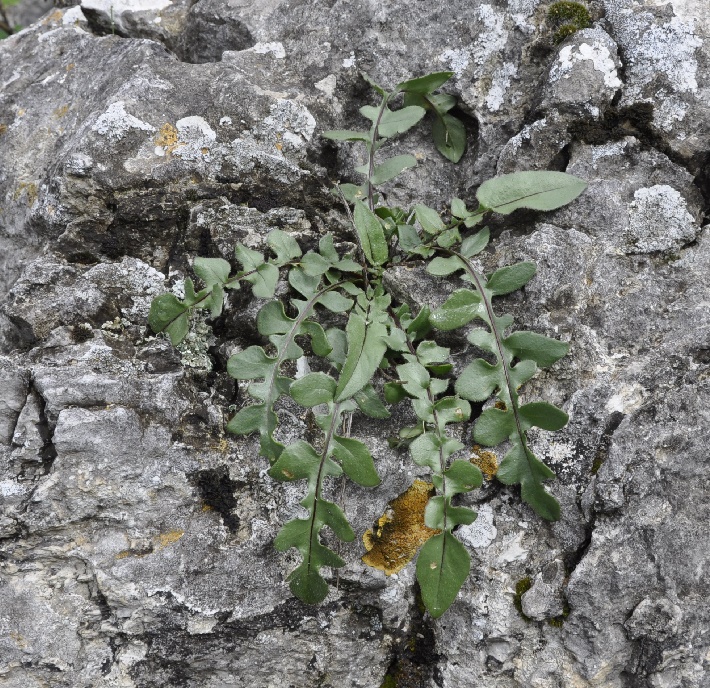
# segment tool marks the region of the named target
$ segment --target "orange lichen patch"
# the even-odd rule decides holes
[[[495,402],[495,408],[505,411],[507,410],[506,404],[502,401],[501,402],[500,400]]]
[[[128,557],[132,555],[132,552],[129,550],[124,550],[115,555],[117,560],[118,559],[123,559]]]
[[[369,566],[384,571],[388,576],[397,573],[412,560],[423,543],[440,531],[426,527],[424,520],[424,511],[429,498],[435,494],[434,486],[430,483],[417,479],[406,491],[390,502],[384,514],[377,521],[373,529],[365,532],[363,540],[367,552],[362,558],[363,562]]]
[[[66,70],[68,72],[74,69],[75,67],[75,63],[71,63],[67,65]]]
[[[0,124],[0,136],[1,136],[6,133],[8,128],[7,125],[3,124]]]
[[[53,111],[53,116],[56,118],[60,118],[64,117],[67,113],[69,109],[69,105],[67,104],[68,105],[64,105],[57,108]]]
[[[164,148],[169,154],[179,145],[179,137],[177,129],[171,123],[166,123],[161,128],[155,140],[155,145]]]
[[[470,462],[478,467],[481,471],[486,479],[490,481],[496,475],[498,468],[498,464],[497,455],[492,451],[485,450],[479,445],[474,445],[471,451]]]
[[[176,542],[184,535],[184,531],[180,530],[169,531],[169,532],[158,535],[157,539],[161,548],[166,547]]]
[[[203,504],[201,508],[201,511],[204,512],[209,512],[215,510],[210,505],[204,504]]]

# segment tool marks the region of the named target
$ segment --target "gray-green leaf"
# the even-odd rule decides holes
[[[553,210],[569,203],[582,193],[587,185],[583,180],[563,172],[549,171],[524,171],[500,176],[484,182],[478,189],[477,198],[482,205],[501,214],[508,214],[519,208],[526,208],[538,210]]]

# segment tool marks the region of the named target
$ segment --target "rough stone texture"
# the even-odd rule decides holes
[[[0,47],[0,685],[11,687],[359,687],[410,686],[513,688],[705,688],[710,674],[708,587],[710,500],[707,493],[710,238],[705,222],[710,193],[706,164],[710,150],[709,18],[702,0],[597,0],[589,4],[594,25],[555,46],[545,3],[535,0],[436,3],[201,0],[197,3],[84,0],[83,9],[56,10]],[[559,523],[543,523],[507,488],[493,481],[469,497],[480,518],[459,533],[474,558],[471,576],[448,613],[435,623],[418,608],[412,564],[390,578],[361,564],[357,547],[342,550],[347,563],[325,604],[315,609],[293,600],[284,581],[297,559],[270,547],[281,522],[299,512],[300,486],[272,482],[253,439],[225,435],[225,419],[244,396],[224,372],[227,356],[257,338],[254,320],[261,303],[241,290],[211,330],[200,320],[178,351],[147,329],[150,299],[187,276],[194,255],[231,257],[234,241],[261,248],[269,228],[281,227],[309,245],[328,230],[344,245],[353,240],[339,205],[327,192],[332,181],[350,178],[360,152],[319,139],[322,129],[359,126],[357,108],[370,98],[358,68],[387,84],[442,67],[456,71],[450,87],[469,130],[469,150],[457,167],[438,156],[425,129],[400,143],[423,163],[387,188],[391,200],[443,206],[452,195],[469,200],[483,178],[518,169],[564,169],[589,181],[589,189],[573,205],[551,214],[522,213],[492,223],[496,240],[480,260],[486,271],[524,258],[538,263],[538,277],[505,304],[523,326],[570,342],[570,355],[523,387],[523,394],[560,404],[572,417],[563,432],[532,436],[533,445],[559,476],[551,488],[563,506]],[[359,538],[421,471],[385,442],[402,413],[391,421],[354,420],[353,431],[372,448],[383,482],[377,491],[348,486],[343,504]],[[455,284],[403,266],[386,275],[393,292],[411,305],[441,302]],[[308,431],[304,409],[286,403],[280,411],[288,437]],[[448,336],[458,366],[472,355],[461,337]],[[516,585],[525,578],[533,584],[519,601],[526,620],[515,607]]]

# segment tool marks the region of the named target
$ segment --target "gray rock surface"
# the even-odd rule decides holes
[[[84,0],[81,8],[60,9],[0,44],[0,687],[123,688],[329,687],[706,688],[709,674],[707,576],[710,554],[708,327],[710,95],[710,21],[702,0],[598,0],[588,3],[594,24],[556,46],[546,4],[537,0],[435,3],[202,0],[196,3]],[[549,215],[521,214],[493,223],[495,240],[480,261],[487,271],[523,258],[538,263],[538,276],[505,304],[523,326],[570,342],[570,355],[528,383],[521,392],[563,406],[572,420],[560,433],[531,435],[534,448],[559,475],[551,488],[563,506],[559,523],[543,523],[507,488],[493,481],[468,497],[480,518],[460,534],[473,557],[472,575],[446,615],[435,622],[419,611],[412,564],[391,578],[361,563],[357,547],[342,551],[348,563],[324,605],[313,609],[293,599],[284,580],[297,559],[270,546],[282,522],[299,512],[300,486],[272,482],[254,439],[226,435],[224,425],[240,393],[224,371],[229,352],[254,342],[258,301],[238,291],[213,331],[199,320],[179,350],[150,332],[146,320],[151,298],[185,278],[195,255],[231,257],[236,240],[260,248],[270,228],[281,227],[308,245],[329,230],[344,244],[354,239],[328,186],[352,175],[358,152],[320,139],[323,129],[359,126],[358,108],[371,97],[357,73],[361,68],[386,84],[447,67],[456,73],[450,87],[469,130],[469,149],[457,167],[438,156],[425,129],[401,141],[423,163],[387,188],[391,200],[443,206],[453,195],[471,201],[478,183],[498,172],[555,168],[583,177],[590,187],[574,204]],[[373,451],[383,484],[374,491],[349,486],[342,499],[359,538],[421,471],[385,441],[396,425],[412,419],[354,420],[353,430]],[[410,304],[441,302],[455,284],[402,266],[386,276],[394,292]],[[284,432],[295,437],[308,428],[303,409],[287,403],[281,411]],[[462,338],[450,337],[457,364],[472,356]]]

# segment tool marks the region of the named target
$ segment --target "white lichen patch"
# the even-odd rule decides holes
[[[121,31],[126,31],[126,27],[123,21],[123,16],[125,13],[148,12],[156,14],[173,4],[172,0],[82,0],[81,4],[81,8],[90,10],[102,16],[103,20],[109,22]]]
[[[132,129],[136,129],[151,132],[156,132],[156,128],[126,112],[124,101],[116,101],[109,106],[105,113],[99,116],[97,120],[92,127],[92,130],[114,142],[121,140]]]
[[[293,149],[300,149],[305,147],[307,141],[311,140],[315,129],[316,123],[314,118],[307,108],[294,100],[280,99],[270,107],[270,114],[264,120],[258,132],[263,137],[274,140],[275,147],[279,150],[285,145]]]
[[[86,20],[85,16],[82,11],[80,6],[76,6],[66,9],[62,17],[62,25],[73,25],[80,22],[85,22]]]
[[[179,144],[173,149],[173,154],[186,160],[199,161],[208,158],[210,150],[217,138],[216,134],[204,118],[197,116],[190,116],[176,121]]]
[[[182,342],[176,346],[181,355],[181,362],[183,366],[199,369],[208,372],[212,370],[212,360],[208,353],[208,349],[214,342],[214,337],[211,328],[205,322],[205,317],[202,312],[192,317],[190,331]]]
[[[687,209],[687,202],[677,190],[667,185],[653,185],[655,186],[639,189],[634,194],[634,199],[629,206],[629,224],[625,237],[631,248],[630,252],[638,252],[642,253],[676,251],[695,239],[700,229]]]
[[[472,57],[478,68],[475,75],[480,77],[483,73],[482,67],[484,67],[490,58],[499,58],[507,44],[509,34],[505,27],[506,19],[506,13],[498,10],[491,4],[483,4],[479,7],[478,16],[483,26],[474,44],[472,51]]]
[[[593,166],[596,168],[597,161],[606,157],[610,157],[623,156],[628,143],[626,140],[621,140],[597,146],[591,146],[591,154]]]
[[[619,412],[624,414],[628,414],[638,409],[642,405],[646,390],[636,382],[629,385],[622,385],[614,395],[610,397],[605,406],[605,410],[609,413]]]
[[[277,59],[284,59],[286,56],[285,48],[281,42],[267,42],[263,43],[259,42],[247,50],[249,52],[253,52],[259,54],[270,54]]]
[[[15,480],[4,480],[0,482],[0,495],[3,497],[8,497],[27,494],[28,488],[19,483]]]
[[[504,63],[493,73],[492,83],[485,101],[488,109],[495,112],[500,109],[504,102],[505,95],[510,86],[511,79],[517,75],[517,66],[512,63]]]
[[[569,79],[573,76],[576,64],[582,61],[591,61],[595,70],[601,73],[604,85],[614,89],[622,87],[622,83],[618,76],[616,65],[607,46],[600,42],[595,41],[591,44],[584,42],[578,46],[572,45],[564,46],[560,51],[557,62],[553,66],[550,72],[550,80]]]
[[[489,546],[495,539],[497,535],[497,529],[494,523],[493,508],[488,504],[483,504],[478,509],[478,514],[476,519],[472,524],[461,526],[457,532],[458,538],[463,542],[473,548],[484,548]]]
[[[469,49],[447,49],[440,54],[437,59],[442,62],[448,65],[451,70],[455,73],[456,78],[461,78],[471,59],[471,54]]]
[[[330,98],[332,98],[337,84],[337,80],[335,74],[330,74],[314,84],[315,88],[323,93]]]

